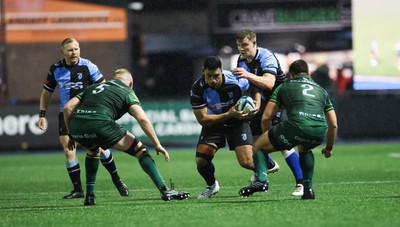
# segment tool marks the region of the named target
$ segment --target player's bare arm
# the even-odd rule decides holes
[[[40,111],[44,111],[39,118],[36,124],[37,127],[43,131],[46,131],[46,122],[45,113],[48,108],[48,107],[50,104],[52,93],[44,89],[43,88],[40,99]]]
[[[338,127],[337,123],[337,119],[336,114],[334,110],[331,110],[327,112],[326,111],[325,116],[328,127],[328,129],[326,139],[326,145],[324,149],[323,147],[322,154],[327,158],[329,158],[332,154],[332,153],[334,142],[336,138]]]
[[[64,120],[68,134],[69,134],[70,130],[69,129],[70,121],[73,111],[79,106],[80,102],[80,101],[78,98],[74,97],[66,103],[63,109]],[[68,148],[71,150],[75,149],[76,145],[75,141],[74,140],[70,138],[68,142]]]
[[[129,113],[135,118],[142,129],[149,138],[154,146],[157,154],[158,156],[160,153],[164,155],[166,161],[170,160],[169,154],[166,150],[161,144],[157,136],[153,126],[151,122],[144,111],[141,106],[135,104],[130,106]]]
[[[249,116],[253,116],[257,114],[260,110],[261,104],[262,95],[261,91],[258,87],[254,86],[251,86],[251,91],[253,99],[254,105],[255,103],[255,108],[251,111],[249,112]]]
[[[274,86],[275,82],[276,79],[274,75],[269,73],[264,73],[263,76],[258,76],[252,73],[248,72],[243,68],[234,68],[233,71],[233,73],[237,76],[241,78],[245,78],[247,79],[253,84],[259,88],[263,90],[272,90]]]
[[[269,101],[264,111],[261,122],[262,130],[263,134],[264,133],[270,129],[273,117],[274,117],[279,110],[280,109],[279,105],[273,102]]]
[[[205,106],[205,108],[193,110],[193,112],[196,118],[200,125],[204,126],[209,125],[220,123],[231,118],[241,119],[247,116],[249,114],[244,113],[244,111],[239,111],[237,108],[237,103],[236,105],[230,108],[227,112],[219,114],[208,114],[208,110]]]

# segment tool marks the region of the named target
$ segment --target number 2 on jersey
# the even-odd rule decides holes
[[[303,94],[304,95],[312,97],[315,97],[315,95],[309,93],[310,91],[314,89],[314,87],[308,84],[302,84],[301,86],[304,88],[302,92]]]

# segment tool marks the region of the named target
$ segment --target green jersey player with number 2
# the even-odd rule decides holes
[[[327,158],[331,157],[334,142],[337,132],[337,121],[334,109],[327,92],[310,78],[307,63],[302,60],[297,60],[290,65],[289,72],[291,79],[278,86],[273,93],[267,105],[262,118],[262,127],[263,133],[255,143],[253,150],[254,152],[254,161],[257,173],[257,181],[250,185],[241,189],[238,193],[243,196],[248,196],[259,191],[265,191],[265,183],[268,188],[267,175],[267,167],[265,161],[265,155],[268,153],[285,149],[290,149],[297,146],[300,153],[300,164],[303,174],[304,192],[301,199],[315,199],[312,181],[314,170],[314,156],[311,149],[316,147],[323,143],[326,137],[326,146],[322,150],[322,154]],[[287,111],[289,119],[271,127],[271,120],[280,107],[284,107]]]

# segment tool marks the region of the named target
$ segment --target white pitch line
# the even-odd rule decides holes
[[[396,158],[400,158],[400,153],[391,152],[393,153],[389,153],[389,157]]]
[[[71,205],[67,205],[63,207],[54,206],[48,207],[38,207],[28,208],[30,207],[22,208],[8,208],[2,210],[7,212],[14,211],[37,211],[52,210],[56,210],[81,209],[85,209],[88,207]],[[321,185],[336,185],[341,184],[339,185],[362,184],[385,184],[400,183],[400,181],[358,181],[354,182],[335,182],[315,183]],[[30,194],[51,195],[60,194],[60,192],[42,192],[38,193],[6,193],[2,195],[16,195],[21,194],[25,195]],[[134,195],[134,192],[155,191],[157,189],[134,189],[136,190],[129,189]],[[197,187],[193,188],[183,188],[180,190],[190,191],[194,191],[196,190],[201,191],[202,187]],[[107,193],[116,193],[115,190],[97,190],[98,192]],[[274,184],[274,187],[286,187],[293,184]],[[238,188],[238,186],[233,186],[231,185],[227,186],[221,185],[221,188]],[[61,196],[60,199],[61,201]]]

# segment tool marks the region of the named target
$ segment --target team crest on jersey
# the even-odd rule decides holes
[[[77,73],[78,79],[81,80],[83,76],[82,73],[78,72],[80,73]]]
[[[242,139],[243,141],[247,140],[247,134],[241,134]]]

